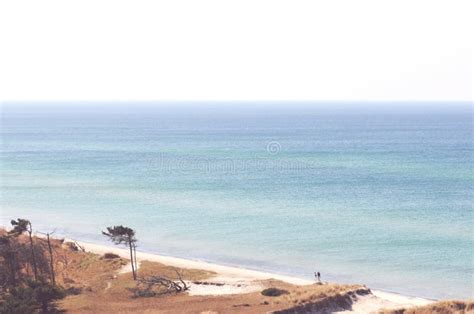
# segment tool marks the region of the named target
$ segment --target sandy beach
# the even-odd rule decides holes
[[[137,251],[137,258],[138,264],[144,261],[156,262],[170,266],[188,269],[197,269],[215,272],[217,274],[211,278],[213,283],[220,283],[224,285],[205,285],[192,286],[188,294],[195,295],[220,295],[246,293],[258,291],[262,289],[261,280],[275,279],[295,285],[309,285],[314,284],[314,281],[288,276],[235,267],[220,265],[206,262],[160,255]],[[434,302],[434,300],[408,296],[377,290],[372,290],[372,294],[359,297],[357,301],[353,304],[351,311],[345,311],[340,313],[368,313],[376,311],[383,308],[387,309],[404,308],[427,305]],[[129,250],[118,247],[101,245],[69,239],[66,241],[73,241],[83,247],[85,251],[102,255],[105,253],[113,253],[125,258],[129,258]],[[130,265],[126,265],[119,271],[124,272],[130,272]]]

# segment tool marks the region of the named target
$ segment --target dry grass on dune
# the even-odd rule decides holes
[[[59,303],[61,308],[73,313],[88,313],[92,312],[101,313],[199,313],[208,311],[220,313],[262,313],[285,310],[322,301],[334,296],[344,296],[364,287],[353,285],[338,285],[332,284],[322,285],[296,286],[276,280],[266,280],[261,283],[266,287],[274,287],[288,291],[288,293],[277,297],[267,297],[258,292],[242,294],[214,296],[191,296],[185,293],[152,297],[134,298],[132,290],[137,285],[132,279],[130,273],[118,274],[118,270],[127,262],[122,259],[106,259],[95,254],[79,252],[67,252],[78,261],[70,266],[69,277],[74,280],[73,284],[83,287],[82,292],[77,295],[69,296]],[[138,272],[140,277],[159,275],[171,277],[175,276],[175,268],[154,262],[142,261]],[[211,277],[216,274],[211,272],[195,269],[179,269],[186,281],[212,281]]]
[[[267,297],[258,292],[244,294],[213,296],[190,296],[186,294],[175,294],[156,297],[140,298],[133,298],[133,293],[129,290],[135,288],[135,283],[131,278],[131,274],[127,273],[118,275],[115,266],[111,272],[103,270],[104,262],[102,258],[97,257],[87,257],[88,263],[88,272],[84,274],[83,280],[87,281],[89,288],[84,290],[81,294],[68,297],[60,303],[61,307],[71,313],[88,313],[92,312],[103,313],[109,312],[126,313],[199,313],[207,311],[222,313],[262,313],[283,310],[325,299],[330,296],[343,294],[362,288],[358,286],[326,285],[296,286],[276,280],[268,280],[263,282],[264,286],[271,287],[277,287],[288,291],[290,293],[277,297]],[[160,275],[171,277],[175,275],[175,268],[154,262],[143,261],[139,270],[139,276]],[[214,273],[193,269],[180,269],[185,280],[193,281],[200,280],[208,280]],[[74,271],[77,282],[81,282],[82,267]],[[92,280],[96,276],[101,279]]]
[[[310,286],[295,286],[291,289],[289,294],[283,297],[286,299],[288,306],[274,312],[283,314],[290,313],[329,313],[339,311],[347,310],[351,309],[352,305],[357,299],[360,296],[366,295],[371,293],[367,287],[359,285],[345,285],[331,284],[319,285],[315,284]]]
[[[467,314],[474,313],[474,301],[441,301],[426,306],[410,308],[411,309],[403,309],[389,310],[381,311],[380,314]]]
[[[57,282],[73,293],[57,303],[61,309],[71,313],[198,313],[206,312],[221,313],[264,313],[281,311],[291,313],[299,309],[317,308],[324,309],[336,308],[341,309],[349,308],[357,290],[365,292],[370,290],[362,286],[328,284],[320,285],[296,286],[276,280],[267,280],[258,282],[261,286],[281,289],[289,292],[278,296],[263,296],[260,291],[251,293],[213,296],[189,295],[187,293],[171,294],[152,297],[134,297],[133,289],[136,288],[136,282],[132,280],[131,273],[122,273],[122,268],[129,269],[128,260],[109,254],[103,256],[78,250],[73,245],[57,240],[53,241]],[[158,275],[172,278],[176,276],[175,268],[154,262],[142,261],[138,273],[139,277]],[[216,273],[197,269],[177,269],[186,281],[203,281],[212,282],[212,277]],[[35,241],[40,242],[45,240],[36,237]]]
[[[182,297],[178,295],[172,295],[158,298],[133,298],[133,293],[131,290],[136,287],[136,282],[133,281],[130,273],[119,274],[117,271],[129,263],[122,258],[110,259],[106,259],[97,255],[92,253],[74,252],[69,253],[76,256],[83,261],[77,264],[71,265],[69,276],[74,280],[72,285],[78,285],[83,288],[80,294],[68,297],[60,302],[61,308],[73,313],[108,312],[126,313],[151,311],[153,309],[157,309],[164,299],[173,299]],[[139,273],[140,276],[159,275],[173,277],[175,274],[174,268],[162,264],[143,261],[140,266]],[[205,271],[191,269],[182,271],[184,280],[201,280],[209,277],[212,273]]]

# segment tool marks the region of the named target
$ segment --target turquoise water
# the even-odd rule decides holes
[[[66,105],[59,107],[37,104],[33,106],[2,105],[1,136],[1,224],[6,225],[11,218],[26,217],[32,220],[37,229],[90,241],[106,243],[99,231],[112,224],[123,224],[136,228],[141,250],[311,278],[314,271],[321,271],[324,280],[363,283],[375,288],[433,298],[464,298],[473,296],[473,147],[471,104],[449,104],[433,109],[408,105],[382,110],[359,104],[313,107],[282,105],[236,105],[197,107],[159,108],[148,105]]]

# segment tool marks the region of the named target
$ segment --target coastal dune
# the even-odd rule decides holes
[[[314,281],[295,277],[259,271],[242,268],[220,265],[207,262],[160,255],[143,252],[137,252],[137,257],[138,265],[145,261],[154,262],[174,267],[186,269],[197,269],[214,273],[214,275],[208,280],[215,284],[199,285],[191,285],[189,295],[215,296],[231,294],[240,294],[261,291],[264,286],[262,282],[268,280],[278,280],[292,285],[301,286],[315,285]],[[388,309],[409,308],[431,304],[435,301],[422,298],[406,296],[394,293],[375,290],[370,290],[370,293],[363,295],[357,297],[353,303],[350,310],[340,311],[340,313],[367,313],[376,312],[383,309]],[[129,256],[128,250],[122,248],[102,245],[68,239],[67,241],[72,241],[83,247],[85,251],[101,255],[108,253],[114,253],[125,259]],[[122,273],[131,271],[130,265],[126,265],[119,271]]]

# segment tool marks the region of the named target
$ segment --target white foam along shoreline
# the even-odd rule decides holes
[[[296,285],[307,285],[314,284],[314,281],[295,277],[248,269],[222,265],[207,262],[167,256],[137,251],[137,259],[138,263],[144,260],[161,263],[165,265],[190,269],[192,268],[215,272],[218,278],[231,281],[236,280],[250,281],[259,280],[274,279]],[[407,296],[395,293],[377,290],[372,290],[373,295],[369,298],[363,299],[359,305],[355,304],[358,311],[367,312],[381,308],[392,308],[421,306],[429,304],[436,301],[418,297]],[[102,255],[106,253],[113,253],[127,259],[129,258],[129,251],[124,248],[114,247],[69,239],[65,240],[75,242],[85,249],[85,251]]]

